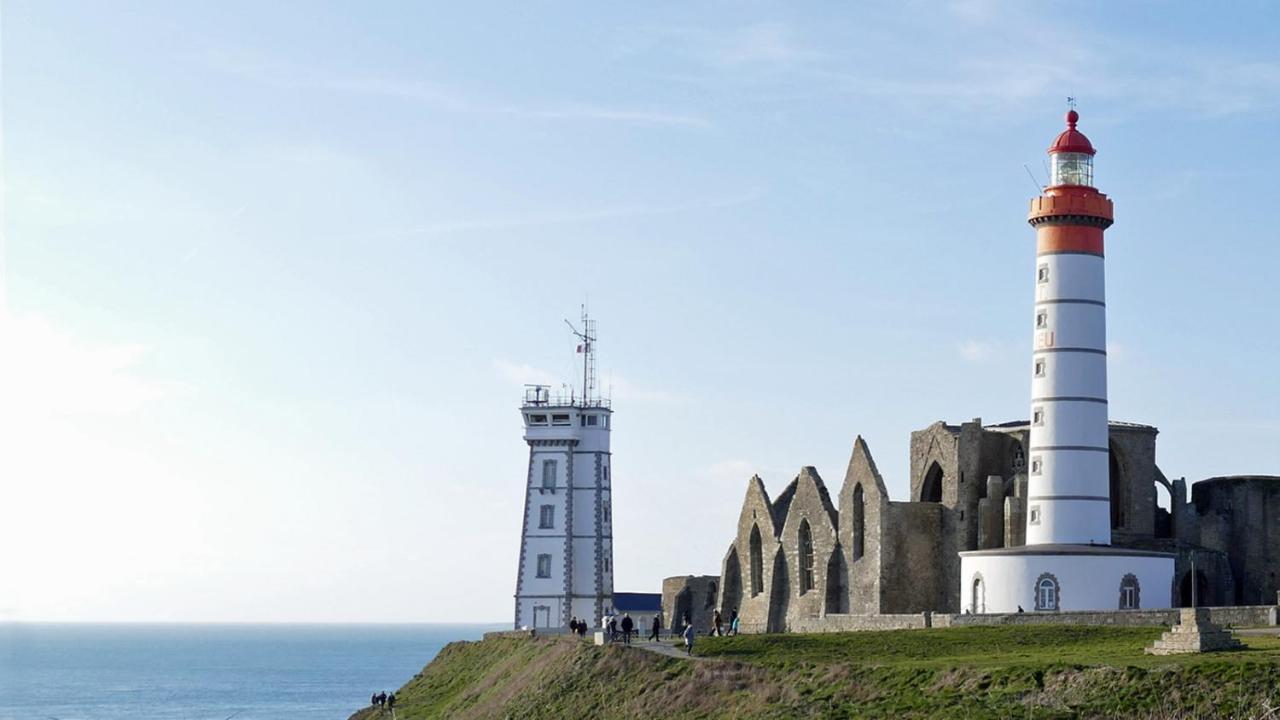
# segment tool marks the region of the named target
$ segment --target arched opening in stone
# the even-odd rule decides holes
[[[728,556],[724,563],[721,593],[721,611],[727,619],[731,612],[738,609],[742,602],[742,565],[737,556],[737,548],[728,551]]]
[[[790,597],[786,553],[780,550],[775,552],[770,592],[767,632],[786,632],[786,620]]]
[[[852,541],[852,558],[855,562],[863,557],[865,549],[865,496],[862,486],[859,482],[855,487],[852,499],[852,516],[851,521]]]
[[[709,582],[707,596],[705,602],[705,608],[709,610],[714,609],[716,603],[718,591],[717,584],[714,582]]]
[[[807,519],[802,519],[798,534],[799,578],[799,591],[802,596],[814,588],[813,548],[811,529]]]
[[[1171,487],[1157,477],[1156,484],[1154,516],[1154,533],[1156,538],[1174,538],[1174,527]]]
[[[722,583],[721,612],[727,618],[732,612],[740,607],[742,590],[742,580],[740,562],[736,546],[730,552],[726,560],[723,572]]]
[[[985,613],[985,589],[982,576],[976,573],[971,584],[970,612],[976,614]]]
[[[826,614],[848,613],[848,574],[842,549],[838,544],[829,558],[826,569],[826,591],[824,607]]]
[[[1193,599],[1192,586],[1192,576],[1190,571],[1185,571],[1179,583],[1179,595],[1177,602],[1179,607],[1207,606],[1211,604],[1210,587],[1207,575],[1203,570],[1196,569],[1195,574],[1195,593]]]
[[[942,496],[944,477],[944,473],[938,462],[934,461],[930,466],[925,475],[921,488],[921,494],[920,501],[925,502],[942,502]]]
[[[1112,530],[1127,528],[1128,496],[1128,479],[1124,471],[1124,464],[1113,443],[1109,450],[1109,485],[1111,526]]]
[[[751,593],[753,597],[763,592],[763,574],[762,541],[758,525],[753,525],[749,542],[751,586]]]
[[[670,626],[674,632],[679,633],[688,624],[692,623],[692,594],[689,588],[685,587],[676,595]]]

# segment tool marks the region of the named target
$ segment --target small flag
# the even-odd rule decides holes
[[[577,353],[583,353],[584,351],[584,345],[580,344],[577,347]]]

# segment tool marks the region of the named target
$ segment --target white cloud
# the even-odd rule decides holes
[[[225,51],[209,52],[202,60],[212,69],[261,84],[280,88],[325,91],[338,93],[379,96],[426,104],[438,109],[456,113],[499,114],[527,119],[600,121],[642,126],[658,126],[701,129],[713,125],[708,119],[694,114],[639,107],[617,107],[581,102],[538,104],[505,103],[482,100],[445,85],[421,80],[392,78],[374,74],[359,75],[335,71],[312,70],[247,53]]]
[[[4,412],[13,422],[25,422],[35,417],[51,417],[73,415],[126,415],[172,391],[177,385],[144,377],[138,371],[138,365],[150,350],[147,346],[133,343],[95,344],[83,341],[53,326],[47,319],[35,314],[20,316],[5,314],[0,316],[0,397],[4,398]]]
[[[554,387],[560,385],[559,379],[551,372],[525,364],[514,363],[503,359],[495,359],[492,364],[498,376],[508,383],[521,386],[534,384],[539,385],[545,385]]]
[[[973,363],[980,363],[984,362],[993,356],[995,352],[995,345],[989,342],[975,339],[967,339],[958,344],[957,349],[962,358]]]

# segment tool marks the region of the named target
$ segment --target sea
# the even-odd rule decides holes
[[[344,719],[369,703],[371,693],[395,690],[414,676],[450,641],[480,639],[484,632],[509,628],[509,624],[319,625],[237,624],[68,624],[4,623],[0,625],[0,717],[4,720],[103,720],[145,718],[164,720]]]

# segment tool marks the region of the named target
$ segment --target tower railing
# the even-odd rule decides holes
[[[586,398],[576,394],[571,390],[567,392],[552,393],[550,386],[540,385],[526,385],[524,390],[523,407],[557,407],[600,408],[609,409],[611,405],[611,399],[606,397],[590,397]]]

